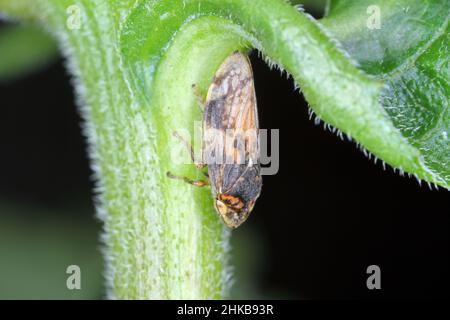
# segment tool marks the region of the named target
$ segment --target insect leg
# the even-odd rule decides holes
[[[201,187],[209,185],[209,183],[208,181],[198,180],[194,180],[190,179],[190,178],[173,175],[171,172],[166,172],[167,176],[172,179],[177,179],[182,180],[188,183],[198,187]]]
[[[196,97],[197,97],[197,101],[198,105],[200,108],[202,112],[203,112],[205,104],[206,103],[201,93],[199,88],[196,84],[192,84],[192,88]]]
[[[205,164],[201,163],[199,163],[196,161],[194,151],[192,145],[187,141],[176,131],[173,133],[174,137],[175,137],[183,142],[188,149],[189,150],[192,161],[198,169],[201,169],[205,167]]]

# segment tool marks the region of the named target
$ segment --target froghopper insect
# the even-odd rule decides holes
[[[208,166],[209,181],[195,181],[188,178],[181,178],[190,183],[197,186],[210,185],[214,199],[214,207],[224,223],[231,228],[236,228],[246,221],[253,208],[262,188],[262,179],[260,171],[259,152],[259,129],[257,107],[252,68],[248,57],[237,50],[229,56],[222,64],[216,73],[208,91],[203,111],[202,158],[200,166]],[[168,176],[172,178],[180,178],[172,174],[168,172]],[[194,160],[194,152],[190,146],[192,159]]]

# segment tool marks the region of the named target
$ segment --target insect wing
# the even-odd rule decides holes
[[[248,166],[259,165],[259,130],[255,91],[251,66],[248,57],[239,52],[235,52],[225,60],[217,72],[208,92],[204,114],[204,133],[203,160],[209,168],[211,184],[215,190],[220,192],[231,187],[243,174]]]

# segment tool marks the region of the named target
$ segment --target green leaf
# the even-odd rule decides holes
[[[424,160],[424,167],[434,174],[436,179],[427,179],[448,188],[450,179],[450,142],[448,136],[450,132],[449,100],[450,92],[449,77],[450,73],[449,56],[449,20],[450,4],[447,0],[437,1],[433,0],[420,2],[402,1],[341,1],[332,1],[328,16],[321,22],[340,42],[349,55],[359,63],[361,69],[385,83],[385,87],[380,98],[380,102],[390,117],[393,123],[412,146],[419,151]],[[369,6],[377,6],[380,11],[381,29],[371,29],[367,27]],[[411,172],[420,176],[420,172]]]
[[[23,202],[19,204],[0,198],[0,254],[2,258],[0,266],[0,299],[97,299],[103,297],[103,278],[101,274],[102,262],[97,245],[99,228],[85,213],[93,210],[78,204],[68,206],[72,209],[65,210],[57,209],[39,208],[35,203]],[[69,290],[67,286],[67,280],[70,275],[66,273],[67,267],[74,264],[81,268],[81,290]]]
[[[204,96],[217,67],[234,50],[246,51],[255,48],[262,52],[269,64],[284,69],[292,75],[318,117],[349,135],[369,151],[393,166],[414,174],[423,179],[448,186],[448,181],[431,163],[422,150],[410,141],[386,104],[395,85],[387,86],[387,81],[379,74],[373,74],[364,65],[357,67],[353,61],[358,59],[350,49],[343,50],[335,38],[359,25],[357,20],[336,19],[341,25],[349,24],[352,28],[340,32],[332,28],[332,14],[321,24],[283,0],[122,0],[118,1],[96,0],[0,0],[0,10],[13,17],[36,20],[52,31],[59,41],[75,79],[75,85],[82,106],[94,169],[99,182],[100,202],[99,215],[105,224],[105,254],[110,295],[119,298],[168,298],[177,299],[226,297],[230,283],[230,275],[227,265],[229,232],[222,226],[213,209],[210,191],[166,178],[167,170],[194,178],[203,178],[193,165],[177,165],[172,159],[177,153],[188,159],[186,150],[179,154],[180,142],[173,138],[173,131],[182,129],[192,133],[195,120],[202,120],[192,85],[196,85]],[[76,5],[81,16],[79,28],[69,27],[74,11],[67,8]],[[334,4],[330,12],[338,13],[339,5]],[[356,10],[349,2],[348,11]],[[365,13],[358,19],[365,21]],[[387,71],[393,63],[386,65]]]
[[[0,30],[0,82],[5,82],[23,75],[29,72],[43,67],[55,59],[58,53],[55,41],[46,33],[35,26],[8,26]]]

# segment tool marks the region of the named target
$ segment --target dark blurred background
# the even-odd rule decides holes
[[[235,267],[235,285],[232,292],[232,298],[372,299],[449,298],[449,193],[443,189],[431,190],[425,185],[420,186],[416,180],[394,174],[391,168],[384,170],[379,161],[376,165],[359,151],[353,142],[345,141],[309,120],[307,104],[299,93],[294,91],[293,83],[277,71],[271,71],[254,53],[251,57],[254,69],[261,128],[280,128],[280,171],[276,176],[264,176],[263,192],[248,222],[233,232],[233,263]],[[70,80],[61,57],[56,57],[53,62],[26,76],[11,81],[0,81],[0,299],[25,298],[92,299],[104,297],[102,273],[103,264],[98,237],[101,226],[94,216],[91,174]],[[80,265],[82,272],[82,290],[66,290],[66,267],[71,264]],[[381,267],[381,290],[368,290],[366,286],[366,267],[374,264]]]

